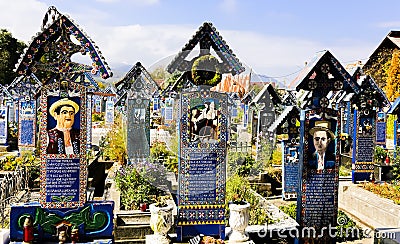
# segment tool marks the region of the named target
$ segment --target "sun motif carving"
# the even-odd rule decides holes
[[[308,83],[308,87],[312,90],[316,89],[317,87],[317,82],[314,80],[310,80]]]
[[[327,73],[328,73],[330,69],[329,65],[325,63],[326,64],[322,64],[321,69],[322,72],[326,74]]]
[[[325,97],[324,97],[320,99],[320,106],[324,108],[328,107],[329,103],[329,100]]]

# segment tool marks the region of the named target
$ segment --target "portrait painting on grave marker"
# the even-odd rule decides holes
[[[28,117],[31,117],[35,116],[35,110],[34,112],[35,106],[34,101],[21,101],[20,104],[21,115]]]
[[[40,105],[43,116],[40,119],[40,124],[39,133],[41,145],[40,149],[41,153],[41,169],[40,174],[41,180],[40,203],[42,208],[71,208],[80,207],[84,205],[86,201],[87,172],[87,161],[85,156],[87,147],[87,123],[88,119],[87,112],[86,88],[80,85],[72,83],[68,83],[68,89],[63,92],[60,88],[60,83],[54,83],[43,86],[40,101]]]
[[[303,169],[299,172],[301,176],[301,185],[299,188],[300,194],[297,199],[297,206],[300,206],[297,211],[297,221],[301,228],[306,227],[312,227],[320,234],[323,239],[330,238],[326,228],[336,226],[338,202],[338,190],[339,172],[338,168],[340,163],[339,150],[339,143],[337,143],[337,128],[341,128],[338,111],[331,109],[322,108],[305,111],[304,130],[303,134],[305,140],[301,146],[303,154],[303,163],[300,167]]]
[[[298,148],[296,147],[288,147],[287,150],[288,150],[287,157],[286,159],[288,163],[297,163],[299,161],[298,154]]]
[[[363,135],[364,136],[372,136],[373,133],[372,118],[364,117],[360,117],[359,128],[357,129],[359,129],[358,133]]]
[[[218,109],[219,105],[213,100],[208,100],[203,104],[196,106],[190,110],[190,135],[191,141],[195,141],[199,140],[203,141],[216,142],[218,135],[218,116],[220,112]]]
[[[308,141],[308,167],[311,169],[321,170],[328,169],[334,169],[336,160],[335,149],[335,134],[332,130],[332,128],[336,128],[336,121],[332,120],[310,120],[310,127]]]
[[[80,103],[79,98],[74,97],[66,98],[62,98],[58,97],[48,96],[48,119],[47,130],[48,134],[47,153],[50,154],[80,154],[80,129],[79,120],[80,122],[79,109]]]

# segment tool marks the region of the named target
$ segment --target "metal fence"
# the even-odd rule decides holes
[[[10,172],[0,172],[0,228],[4,228],[4,227],[8,226],[9,220],[9,216],[10,208],[11,204],[21,200],[18,197],[18,193],[28,188],[28,176],[26,168],[18,168],[14,171]]]

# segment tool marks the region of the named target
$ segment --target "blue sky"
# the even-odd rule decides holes
[[[127,72],[138,60],[149,70],[157,66],[160,62],[176,55],[204,22],[212,22],[227,43],[246,68],[260,74],[276,77],[289,83],[306,62],[312,59],[315,53],[322,50],[329,50],[343,65],[360,60],[365,62],[387,34],[392,30],[400,30],[400,0],[388,1],[358,0],[348,1],[340,0],[336,1],[254,0],[205,0],[201,1],[175,0],[53,0],[0,0],[0,28],[6,28],[17,38],[26,42],[39,31],[44,16],[49,6],[54,5],[62,14],[67,14],[96,42],[113,71]]]

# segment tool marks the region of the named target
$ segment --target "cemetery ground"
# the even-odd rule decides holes
[[[317,52],[315,56],[288,86],[279,87],[278,81],[258,82],[254,73],[242,64],[212,23],[205,22],[170,63],[149,73],[139,61],[118,82],[103,83],[114,74],[96,44],[71,17],[50,6],[44,17],[41,28],[25,49],[21,42],[18,64],[10,63],[9,81],[3,82],[0,112],[0,149],[19,152],[0,155],[0,211],[1,239],[11,239],[12,244],[32,244],[36,242],[132,243],[165,244],[172,242],[207,243],[294,243],[331,243],[351,241],[358,243],[400,243],[400,156],[396,146],[400,144],[400,99],[398,95],[399,43],[400,31],[392,31],[365,64],[345,67],[327,50]],[[88,64],[72,62],[72,56],[76,54],[86,55],[90,59]]]
[[[106,168],[99,168],[105,178],[89,177],[88,199],[95,200],[111,200],[115,202],[115,243],[144,243],[145,236],[152,233],[149,222],[150,216],[148,206],[164,195],[176,200],[177,181],[176,176],[176,164],[173,151],[176,146],[173,137],[168,130],[151,130],[153,162],[144,162],[133,167],[123,166],[123,158],[118,154],[123,146],[117,130],[112,130],[100,127],[93,129],[93,151],[91,159],[92,163],[97,160],[106,165]],[[238,172],[227,177],[227,198],[232,200],[238,197],[251,203],[250,222],[246,230],[254,243],[292,243],[294,239],[290,237],[281,238],[277,234],[269,236],[262,231],[269,230],[272,234],[274,230],[296,228],[295,216],[296,210],[296,199],[283,200],[281,194],[281,185],[273,182],[262,182],[260,175],[250,176],[251,167],[255,162],[241,152],[230,153],[236,160],[229,159],[228,169]],[[339,207],[343,214],[337,218],[345,218],[348,229],[356,226],[361,230],[369,230],[382,229],[391,225],[383,220],[370,220],[374,218],[382,218],[390,221],[391,216],[369,216],[365,211],[373,213],[379,208],[388,213],[392,212],[395,219],[400,215],[400,210],[398,198],[399,192],[391,193],[394,197],[390,203],[378,196],[365,197],[366,189],[374,192],[390,199],[391,195],[388,183],[367,183],[353,184],[348,177],[341,177],[339,189]],[[6,152],[0,159],[3,169],[14,169],[23,163],[26,169],[31,168],[27,175],[19,179],[27,185],[16,187],[13,193],[16,197],[8,199],[2,199],[2,227],[7,228],[9,205],[18,202],[38,200],[38,171],[33,169],[35,164],[35,157],[30,153],[18,156],[18,152]],[[338,239],[339,243],[374,243],[374,238],[367,238],[346,238]],[[238,141],[247,142],[250,137],[245,131],[238,136]],[[174,225],[168,234],[173,243],[176,237]],[[366,207],[370,199],[374,199],[373,206]],[[355,206],[355,200],[361,206],[365,209]],[[279,172],[280,167],[274,166],[277,170],[269,172]],[[387,188],[383,189],[375,189],[381,185]],[[227,234],[229,235],[229,226],[227,222]],[[2,171],[3,178],[6,171]],[[176,203],[175,207],[174,214],[176,214]],[[229,239],[224,242],[229,243]]]

